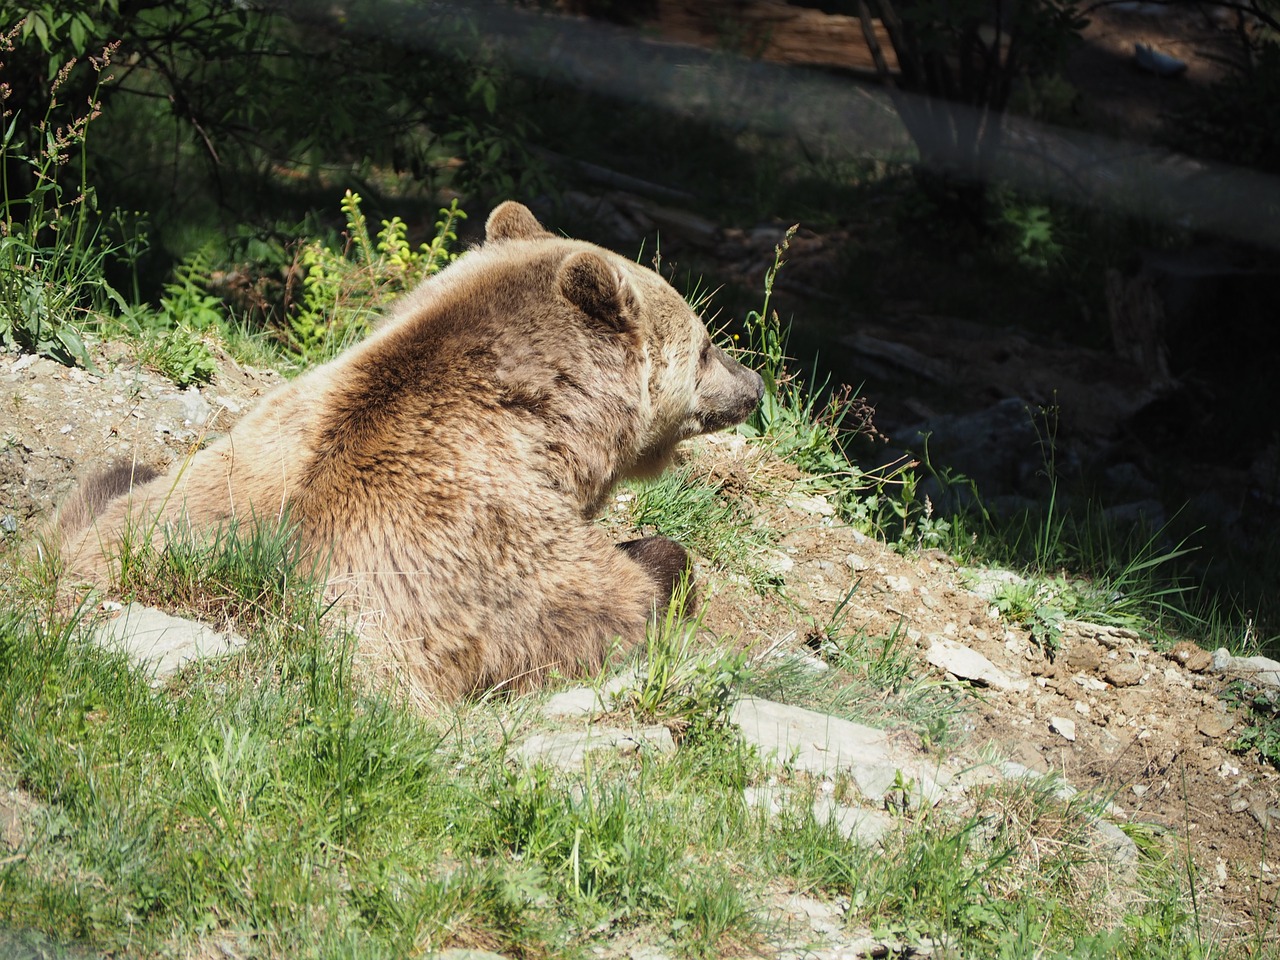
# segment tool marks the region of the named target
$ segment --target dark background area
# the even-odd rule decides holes
[[[26,158],[98,102],[101,114],[50,177],[87,197],[108,283],[127,297],[157,301],[178,267],[199,251],[210,289],[246,322],[269,332],[287,317],[298,237],[342,234],[341,192],[358,189],[370,220],[403,216],[414,239],[429,237],[440,204],[459,198],[473,240],[492,204],[511,197],[531,204],[549,226],[648,259],[656,250],[678,289],[710,289],[727,333],[760,299],[762,278],[787,227],[799,223],[772,304],[793,329],[789,349],[816,392],[848,383],[875,405],[878,433],[849,437],[849,453],[868,471],[904,456],[919,459],[932,509],[974,509],[967,477],[996,518],[1071,508],[1175,547],[1188,538],[1195,547],[1180,570],[1265,639],[1277,631],[1279,464],[1276,279],[1280,271],[1280,57],[1270,3],[905,2],[534,3],[352,2],[347,4],[74,0],[3,8],[3,24],[22,23],[2,61],[8,143],[3,166],[7,220],[21,223],[49,184]],[[1150,45],[1183,65],[1173,76],[1141,69],[1134,44]],[[107,66],[89,61],[115,43]]]

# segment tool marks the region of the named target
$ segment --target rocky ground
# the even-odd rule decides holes
[[[1241,721],[1219,699],[1230,671],[1254,673],[1255,665],[1219,660],[1226,671],[1214,669],[1212,655],[1190,643],[1160,653],[1139,633],[1083,623],[1067,623],[1058,655],[1052,661],[1023,628],[1004,623],[989,602],[996,585],[1012,575],[964,570],[940,552],[905,558],[833,519],[823,501],[799,492],[765,507],[764,523],[785,533],[780,545],[793,563],[783,577],[788,595],[821,625],[856,581],[858,585],[845,609],[845,627],[882,638],[898,630],[916,654],[920,671],[954,679],[966,688],[964,730],[959,743],[948,746],[949,762],[964,767],[993,751],[1037,772],[1056,771],[1077,789],[1099,791],[1111,798],[1116,821],[1144,823],[1183,836],[1205,882],[1226,911],[1227,923],[1240,932],[1272,915],[1279,877],[1265,858],[1268,833],[1280,812],[1280,779],[1272,768],[1229,749]],[[808,627],[790,609],[733,589],[713,599],[707,626],[760,647],[788,641],[803,649]]]
[[[1057,656],[1051,659],[1025,628],[1004,621],[990,601],[997,587],[1014,579],[1010,573],[967,570],[939,551],[903,556],[838,520],[820,484],[737,437],[720,435],[696,447],[689,464],[753,507],[755,523],[781,533],[775,552],[766,558],[780,589],[762,592],[706,570],[708,630],[748,649],[757,660],[786,656],[813,662],[826,625],[839,620],[842,633],[892,638],[914,657],[913,673],[951,686],[958,700],[938,742],[927,742],[886,713],[889,735],[870,733],[872,741],[841,747],[829,718],[821,735],[806,733],[801,714],[758,719],[767,702],[745,701],[736,717],[744,730],[785,730],[782,753],[802,745],[822,757],[813,774],[831,776],[830,757],[843,755],[872,771],[852,816],[852,823],[873,822],[892,798],[875,769],[903,769],[920,787],[925,803],[969,805],[982,768],[994,776],[1056,773],[1074,790],[1094,792],[1106,807],[1105,823],[1131,824],[1185,841],[1201,888],[1227,933],[1247,933],[1273,922],[1278,870],[1267,859],[1269,832],[1280,817],[1280,777],[1259,759],[1230,749],[1242,721],[1219,697],[1231,676],[1257,670],[1258,664],[1217,656],[1188,642],[1162,652],[1137,632],[1085,623],[1066,623]],[[0,355],[0,521],[11,543],[31,535],[79,474],[117,458],[164,464],[231,424],[279,380],[278,374],[224,362],[213,386],[180,390],[132,361],[122,347],[99,351],[96,374],[13,353]],[[839,934],[839,908],[779,889],[778,909],[817,936],[843,938],[822,957],[855,956],[846,934]],[[567,729],[581,732],[583,711],[602,717],[587,729],[614,746],[635,732],[611,733],[607,703],[568,706]],[[1110,841],[1123,851],[1133,844],[1113,832]]]

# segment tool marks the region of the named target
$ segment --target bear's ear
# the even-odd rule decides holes
[[[557,285],[562,296],[589,316],[610,329],[623,332],[633,328],[638,309],[635,294],[624,273],[614,267],[602,256],[592,251],[580,251],[566,258],[557,272]]]
[[[486,223],[486,238],[490,241],[514,239],[520,240],[551,236],[542,226],[527,207],[515,201],[508,201],[501,204],[492,211]]]

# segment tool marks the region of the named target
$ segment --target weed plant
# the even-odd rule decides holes
[[[701,615],[687,623],[682,616],[688,600],[689,582],[686,578],[675,592],[663,617],[647,630],[645,643],[638,649],[635,667],[636,682],[625,690],[615,703],[615,709],[626,711],[647,722],[664,722],[681,735],[697,740],[723,733],[729,718],[729,712],[747,672],[747,655],[742,652],[724,652],[718,643],[707,644],[700,634],[704,633]]]
[[[741,430],[746,436],[766,438],[775,453],[811,473],[847,478],[855,471],[843,451],[844,432],[870,426],[865,407],[855,404],[849,392],[837,393],[823,406],[818,400],[823,388],[806,389],[788,368],[787,344],[789,332],[770,305],[777,275],[784,263],[784,255],[798,226],[791,226],[775,249],[773,263],[765,272],[763,301],[760,308],[749,313],[744,322],[748,341],[740,351],[764,379],[764,391],[760,404]]]
[[[100,115],[99,90],[112,79],[105,74],[114,48],[110,47],[88,61],[97,79],[87,106],[69,114],[58,98],[77,62],[66,62],[51,81],[47,110],[26,141],[18,138],[18,120],[6,103],[13,93],[8,80],[0,81],[3,137],[0,141],[0,345],[50,357],[65,363],[93,367],[79,329],[87,311],[99,310],[111,302],[123,308],[123,300],[105,280],[104,265],[109,252],[98,241],[94,192],[88,181],[86,145],[91,124]],[[13,51],[22,22],[0,37],[0,57]]]
[[[165,285],[157,312],[136,306],[125,315],[132,323],[139,340],[138,358],[181,387],[196,383],[210,383],[217,371],[214,353],[206,338],[220,339],[230,329],[225,306],[221,300],[209,293],[207,285],[212,266],[208,247],[189,254],[174,270],[173,279]]]
[[[1016,567],[1028,574],[1029,582],[1004,586],[995,599],[995,606],[1011,620],[1029,625],[1034,638],[1050,651],[1056,649],[1064,619],[1081,619],[1136,628],[1150,620],[1189,623],[1196,621],[1187,604],[1189,587],[1178,578],[1178,562],[1192,551],[1186,540],[1171,542],[1166,528],[1151,530],[1142,524],[1118,525],[1090,502],[1079,505],[1069,502],[1062,493],[1054,459],[1056,410],[1040,410],[1048,496],[1044,508],[1024,511],[1002,520],[983,510],[969,514],[973,538],[967,551],[986,562]]]
[[[739,432],[766,444],[773,453],[830,485],[844,519],[905,550],[943,545],[953,534],[950,521],[936,515],[927,497],[916,495],[920,477],[915,462],[898,463],[874,475],[860,470],[846,452],[857,437],[877,438],[871,406],[847,386],[828,392],[826,384],[807,385],[790,370],[787,349],[789,331],[771,305],[774,285],[796,227],[790,228],[775,248],[773,262],[765,271],[762,306],[746,316],[747,342],[738,353],[761,373],[765,387],[760,406]]]

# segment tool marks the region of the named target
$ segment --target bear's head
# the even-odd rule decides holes
[[[764,391],[763,379],[714,344],[703,322],[680,294],[656,272],[590,243],[553,238],[524,205],[509,201],[494,209],[486,225],[487,241],[551,241],[563,250],[555,273],[555,293],[582,314],[588,322],[632,343],[640,359],[639,429],[632,453],[615,479],[651,476],[664,469],[679,441],[745,422],[758,405]]]

